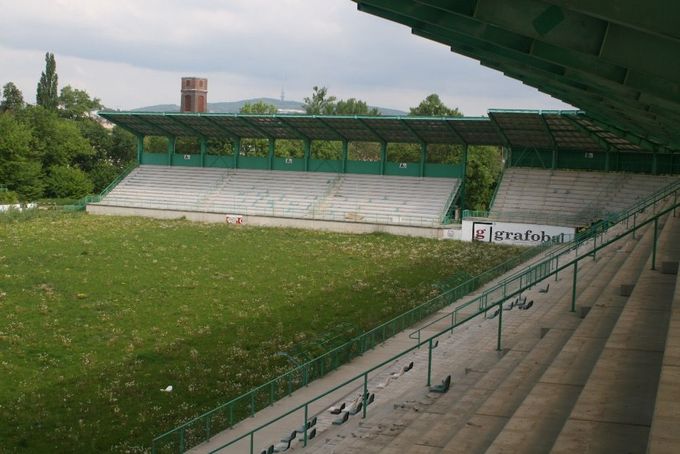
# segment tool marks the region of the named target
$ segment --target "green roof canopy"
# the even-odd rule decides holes
[[[410,27],[414,34],[448,45],[452,51],[480,61],[483,65],[493,68],[585,111],[593,124],[581,124],[585,128],[602,135],[600,128],[608,130],[647,150],[680,149],[680,26],[680,2],[675,0],[473,0],[354,0],[360,10]]]
[[[213,113],[160,113],[105,111],[99,113],[100,116],[138,135],[153,135],[179,137],[198,137],[357,141],[400,143],[449,144],[472,145],[489,145],[544,149],[561,149],[595,151],[640,151],[642,147],[599,126],[597,122],[578,111],[523,111],[491,110],[488,117],[417,117],[281,115],[253,115]]]

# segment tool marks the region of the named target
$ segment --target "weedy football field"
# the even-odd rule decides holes
[[[519,253],[516,248],[384,235],[351,235],[287,229],[267,229],[136,218],[98,217],[81,214],[52,214],[0,223],[0,452],[141,452],[147,450],[153,437],[288,370],[289,362],[277,352],[300,354],[299,345],[315,345],[315,340],[352,326],[355,334],[375,326],[436,295],[434,284],[462,271],[475,275]],[[173,393],[159,391],[173,384]]]

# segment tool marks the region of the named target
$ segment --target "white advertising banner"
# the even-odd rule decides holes
[[[575,228],[558,226],[514,223],[471,220],[462,220],[462,239],[465,241],[471,241],[488,242],[502,244],[526,246],[534,246],[550,240],[555,240],[559,242],[565,242],[570,241],[574,238]]]

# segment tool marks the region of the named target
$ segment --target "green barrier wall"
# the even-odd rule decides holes
[[[201,154],[185,154],[187,155],[179,154],[174,154],[172,157],[172,161],[174,166],[185,167],[202,167],[201,158]]]
[[[286,158],[274,157],[272,169],[274,170],[291,171],[304,171],[304,159],[298,158]]]
[[[403,176],[420,176],[420,163],[404,163],[386,162],[385,173],[386,175]]]
[[[356,161],[348,160],[346,168],[347,173],[364,174],[369,174],[380,175],[381,162],[377,161]]]
[[[328,160],[310,159],[309,164],[308,170],[312,172],[321,172],[342,173],[342,160]]]
[[[234,160],[233,156],[224,156],[210,155],[206,155],[205,159],[205,163],[206,167],[223,168],[234,168]]]
[[[150,165],[169,165],[168,153],[150,153],[146,152],[142,154],[141,164]]]
[[[268,158],[264,157],[259,157],[239,156],[239,162],[238,167],[243,169],[266,170],[269,168],[269,162]]]
[[[454,165],[431,163],[425,163],[425,169],[424,176],[429,177],[437,177],[458,178],[462,178],[464,170],[464,164]]]
[[[141,158],[141,164],[152,165],[171,165],[181,167],[202,167],[201,154],[192,154],[188,155],[180,154],[155,153],[143,152]],[[432,163],[425,163],[424,176],[431,177],[462,178],[464,166],[462,164],[456,165]],[[389,161],[385,163],[384,174],[392,176],[410,176],[417,177],[421,175],[420,163],[401,163]],[[381,175],[381,161],[359,161],[347,160],[344,173]],[[315,172],[343,173],[343,160],[333,160],[309,159],[307,171]],[[272,161],[272,170],[283,171],[305,171],[305,160],[301,158],[292,158],[274,157]],[[269,169],[269,157],[238,156],[238,168],[246,169],[265,170]],[[234,155],[210,155],[206,154],[204,158],[206,168],[235,168]]]
[[[609,155],[608,171],[640,173],[673,174],[680,174],[680,157],[670,154],[654,154],[650,152],[619,152],[611,151]],[[556,169],[590,170],[601,171],[607,171],[607,152],[589,152],[569,150],[559,150],[556,154]],[[509,162],[511,167],[532,167],[548,169],[552,168],[553,150],[521,149],[513,149]],[[656,158],[656,173],[653,165]]]

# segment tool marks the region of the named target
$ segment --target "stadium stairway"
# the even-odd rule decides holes
[[[571,273],[562,273],[548,294],[540,296],[535,292],[526,296],[537,299],[532,310],[504,312],[504,351],[495,353],[495,323],[485,320],[486,336],[469,338],[466,345],[452,335],[452,342],[438,347],[433,376],[439,378],[452,373],[453,381],[449,392],[440,396],[422,389],[422,381],[401,393],[390,387],[376,391],[376,401],[366,419],[351,421],[345,426],[325,429],[321,421],[317,437],[305,451],[325,453],[381,453],[528,452],[548,452],[557,438],[556,451],[588,450],[583,441],[578,447],[570,445],[584,421],[574,416],[590,410],[581,401],[604,391],[608,398],[604,405],[615,399],[627,408],[638,403],[632,388],[619,388],[629,394],[619,395],[617,383],[602,384],[599,376],[615,377],[606,370],[624,362],[620,360],[641,347],[658,353],[658,340],[653,342],[648,330],[664,318],[663,304],[669,305],[667,295],[660,295],[652,307],[640,307],[647,294],[645,288],[656,286],[657,271],[648,270],[652,236],[649,228],[642,237],[598,253],[597,260],[581,262],[577,301],[580,311],[568,313],[571,296]],[[660,237],[660,244],[668,244],[676,233],[669,222]],[[633,282],[640,279],[629,299],[621,294]],[[618,452],[619,445],[604,446],[603,452]],[[646,378],[650,384],[658,379],[657,373]],[[634,376],[647,375],[646,370],[638,370]],[[647,405],[655,399],[646,393]],[[424,378],[414,373],[414,381]],[[648,350],[637,354],[643,359]],[[621,343],[626,349],[618,352]]]
[[[671,274],[675,273],[676,277],[675,288],[664,352],[656,400],[648,445],[648,454],[673,453],[677,452],[680,445],[680,433],[677,429],[680,425],[680,370],[680,281],[677,277],[680,254],[680,241],[670,242],[660,256],[662,273]],[[680,225],[680,218],[673,218],[673,222]],[[676,225],[676,239],[678,238]]]

